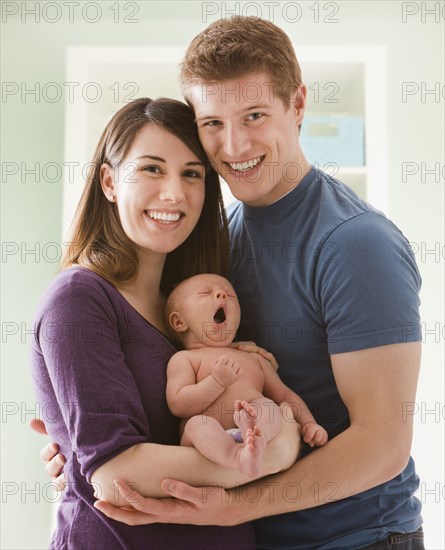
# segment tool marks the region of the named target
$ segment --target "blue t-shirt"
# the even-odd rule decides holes
[[[239,338],[251,340],[273,352],[280,366],[279,374],[283,381],[303,398],[319,423],[325,427],[331,440],[350,425],[348,412],[337,391],[329,355],[391,344],[421,340],[419,305],[420,276],[412,255],[407,253],[408,242],[399,230],[381,213],[355,195],[347,186],[313,167],[297,187],[276,202],[266,207],[252,208],[238,202],[231,206],[228,213],[231,236],[231,279],[239,297],[242,314]],[[327,504],[314,508],[255,521],[258,547],[262,549],[300,549],[315,548],[344,550],[361,547],[386,537],[390,531],[411,532],[421,526],[420,503],[413,495],[419,484],[412,457],[404,471],[388,482],[344,500],[329,502],[335,496],[336,486],[319,488],[319,500]],[[303,455],[312,451],[306,445]]]

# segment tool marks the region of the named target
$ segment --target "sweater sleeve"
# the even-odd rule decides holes
[[[417,341],[421,339],[421,331],[419,313],[419,295],[421,280],[414,258],[408,251],[408,242],[398,229],[388,220],[382,216],[371,213],[365,213],[345,222],[329,235],[321,249],[315,279],[316,292],[326,327],[329,353],[339,353],[398,343]]]
[[[125,323],[120,317],[118,309],[104,286],[90,281],[78,278],[50,293],[41,305],[35,328],[36,345],[40,349],[56,401],[43,404],[46,423],[51,422],[51,409],[56,406],[55,416],[62,415],[72,447],[80,464],[81,473],[89,480],[93,472],[101,465],[133,445],[148,441],[149,427],[134,376],[126,363],[121,341]]]

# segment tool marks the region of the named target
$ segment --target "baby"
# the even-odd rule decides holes
[[[194,446],[207,458],[221,465],[237,469],[251,478],[258,475],[266,443],[275,437],[281,429],[282,416],[276,403],[289,402],[295,418],[301,426],[304,441],[311,446],[322,446],[327,442],[328,436],[324,428],[317,423],[303,400],[283,383],[268,360],[257,354],[238,350],[230,347],[237,331],[240,319],[240,307],[234,289],[225,278],[212,274],[202,274],[190,278],[179,284],[169,296],[166,308],[166,322],[181,341],[185,349],[175,354],[168,363],[166,396],[171,412],[184,420],[181,445]]]

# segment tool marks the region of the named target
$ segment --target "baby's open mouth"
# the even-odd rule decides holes
[[[214,316],[214,321],[218,324],[224,323],[226,319],[226,315],[223,307],[220,307],[216,312]]]

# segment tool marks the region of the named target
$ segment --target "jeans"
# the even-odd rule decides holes
[[[421,526],[417,531],[410,533],[393,533],[383,540],[361,548],[360,550],[425,550],[424,542],[423,530]]]

